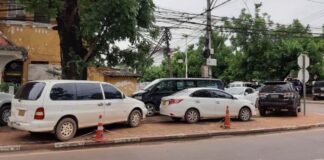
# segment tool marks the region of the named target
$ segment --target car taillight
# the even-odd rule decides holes
[[[264,93],[259,93],[259,97],[264,98],[268,95]]]
[[[36,109],[34,117],[35,120],[43,120],[45,116],[44,108],[42,107],[40,107]]]
[[[169,105],[174,104],[180,103],[183,99],[170,99],[169,101]]]
[[[288,92],[284,93],[284,98],[291,98],[295,95],[291,92]]]

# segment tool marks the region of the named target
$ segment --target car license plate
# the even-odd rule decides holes
[[[279,95],[271,95],[271,98],[279,98]]]
[[[18,116],[24,116],[26,111],[27,110],[19,110],[18,112]]]

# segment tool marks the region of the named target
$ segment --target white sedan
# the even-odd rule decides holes
[[[245,99],[250,101],[254,104],[252,105],[256,105],[256,104],[258,97],[258,91],[257,91],[250,87],[232,87],[230,88],[226,88],[225,91],[238,98],[239,99]]]
[[[231,118],[232,117],[238,118],[243,121],[248,121],[252,116],[256,114],[255,107],[250,101],[242,99],[238,99],[222,90],[211,88],[191,88],[176,93],[170,96],[162,98],[160,109],[160,114],[170,116],[173,120],[177,121],[183,118],[189,123],[197,123],[200,119],[211,118],[215,118],[224,117],[226,112],[226,106],[230,107],[229,108]]]

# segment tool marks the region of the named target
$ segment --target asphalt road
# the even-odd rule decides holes
[[[257,135],[234,137],[220,137],[201,140],[156,143],[142,144],[103,148],[96,148],[79,150],[63,151],[55,151],[32,153],[19,153],[0,155],[0,160],[75,160],[73,159],[82,160],[150,160],[170,160],[174,159],[181,160],[216,160],[214,159],[221,160],[276,160],[324,160],[324,129],[317,129],[315,130],[310,130],[261,135]]]

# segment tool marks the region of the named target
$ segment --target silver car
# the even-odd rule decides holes
[[[2,92],[0,92],[0,124],[1,126],[6,125],[7,125],[8,119],[10,117],[11,105],[11,100],[14,96],[14,95]]]

